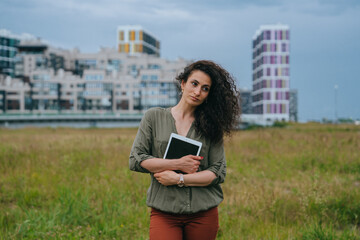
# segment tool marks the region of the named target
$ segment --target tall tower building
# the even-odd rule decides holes
[[[151,34],[142,28],[142,26],[136,25],[128,25],[124,26],[118,26],[117,31],[117,44],[118,52],[122,52],[127,53],[131,55],[135,55],[138,53],[143,53],[155,55],[160,57],[160,42]]]
[[[262,115],[264,121],[268,122],[281,121],[289,121],[289,101],[290,97],[289,92],[290,83],[289,68],[289,59],[290,49],[289,26],[278,24],[276,25],[262,25],[256,32],[253,38],[253,80],[252,103],[253,113]]]

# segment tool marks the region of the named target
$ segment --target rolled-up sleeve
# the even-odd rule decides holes
[[[211,143],[208,156],[209,160],[209,166],[206,170],[212,171],[216,176],[216,177],[212,182],[210,185],[219,184],[224,182],[226,175],[226,161],[224,148],[223,141],[218,142],[220,143],[214,143],[216,144]]]
[[[150,173],[149,171],[141,166],[141,162],[147,159],[154,158],[151,154],[152,144],[152,133],[151,114],[147,111],[141,121],[138,131],[131,150],[129,158],[129,166],[130,170],[140,172],[146,173]]]

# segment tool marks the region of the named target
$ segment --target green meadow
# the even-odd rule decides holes
[[[146,174],[131,172],[128,168],[128,157],[137,129],[113,129],[28,128],[15,130],[7,129],[0,129],[0,239],[148,239],[149,210],[145,203],[150,177]],[[316,239],[360,239],[360,127],[353,125],[326,125],[310,123],[306,124],[291,124],[281,128],[263,128],[234,132],[231,138],[226,138],[225,145],[227,161],[227,177],[223,186],[225,199],[219,207],[220,223],[218,239],[297,239],[305,240]]]

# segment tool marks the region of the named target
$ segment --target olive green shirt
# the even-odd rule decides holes
[[[220,185],[224,180],[226,173],[226,163],[223,144],[222,141],[216,144],[212,143],[210,139],[205,138],[196,133],[193,123],[186,137],[202,142],[202,147],[199,155],[205,157],[200,162],[199,171],[209,170],[215,173],[216,177],[211,184],[205,187],[178,187],[177,185],[165,186],[159,183],[149,171],[140,165],[142,161],[152,158],[163,158],[171,133],[177,133],[174,119],[171,113],[171,109],[153,108],[146,112],[141,122],[134,142],[131,151],[129,159],[129,165],[131,170],[151,174],[151,184],[147,192],[147,205],[162,211],[173,213],[188,214],[206,210],[219,205],[223,199],[223,193]]]

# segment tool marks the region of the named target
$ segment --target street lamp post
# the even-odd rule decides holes
[[[334,103],[335,107],[334,105],[335,109],[334,109],[335,111],[335,121],[336,125],[338,123],[338,119],[337,106],[337,95],[338,85],[335,85],[334,88],[334,101],[335,105]]]

